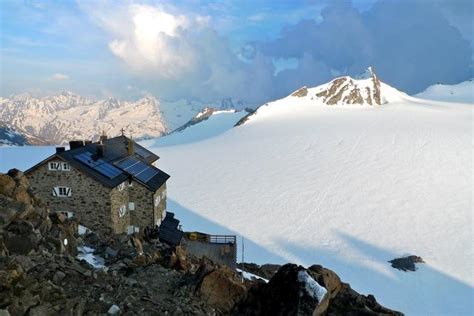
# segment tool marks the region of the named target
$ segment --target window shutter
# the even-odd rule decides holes
[[[66,190],[66,196],[71,197],[72,195],[71,190],[72,189],[68,188]]]
[[[52,191],[52,195],[56,197],[59,195],[59,187],[53,187]]]
[[[119,217],[121,217],[125,216],[126,212],[126,207],[127,206],[123,205],[121,206],[120,207],[118,211],[119,215]]]

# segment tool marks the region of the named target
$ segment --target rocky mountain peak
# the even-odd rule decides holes
[[[372,67],[369,67],[364,74],[365,79],[354,79],[348,76],[336,78],[326,85],[321,86],[321,91],[315,93],[317,97],[322,98],[323,102],[329,105],[354,104],[367,105],[379,105],[383,104],[381,89],[381,83]]]

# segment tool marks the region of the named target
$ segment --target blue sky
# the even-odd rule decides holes
[[[210,1],[188,0],[166,1],[12,1],[1,1],[0,58],[1,96],[27,92],[42,95],[52,94],[67,90],[95,98],[112,96],[131,99],[150,93],[164,100],[184,99],[217,102],[224,97],[231,97],[252,105],[285,95],[303,85],[316,85],[327,81],[337,74],[357,75],[370,65],[374,66],[383,80],[408,93],[416,93],[437,82],[455,83],[472,78],[473,3],[463,0],[332,0],[317,1],[301,0]]]

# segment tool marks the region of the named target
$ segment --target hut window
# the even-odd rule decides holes
[[[57,171],[61,170],[61,163],[59,162],[49,162],[49,170],[53,171]]]
[[[53,161],[48,163],[48,170],[53,171],[70,171],[70,164],[67,162],[63,162]]]
[[[62,186],[56,186],[58,187],[54,187],[52,191],[52,195],[58,197],[68,197],[72,196],[71,188]]]
[[[126,212],[126,207],[127,206],[124,205],[120,206],[118,213],[119,213],[119,217],[121,217],[125,216]]]

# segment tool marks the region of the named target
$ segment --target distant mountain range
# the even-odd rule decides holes
[[[4,145],[13,146],[36,145],[46,145],[47,143],[41,139],[27,133],[21,133],[10,127],[0,122],[0,146]]]
[[[41,98],[35,98],[26,94],[0,99],[0,121],[5,123],[19,134],[28,135],[33,135],[46,143],[55,144],[63,144],[72,139],[97,139],[103,130],[109,135],[118,135],[123,127],[128,133],[132,133],[135,138],[157,137],[168,131],[160,109],[158,100],[151,96],[144,97],[135,102],[122,101],[112,98],[96,101],[68,92],[64,92],[58,95]]]
[[[123,129],[137,139],[155,138],[197,123],[213,113],[204,103],[184,100],[172,101],[158,101],[155,97],[148,95],[136,101],[126,101],[110,98],[99,100],[92,100],[70,92],[64,92],[57,95],[39,98],[26,94],[15,95],[8,98],[0,98],[0,145],[21,145],[64,144],[73,139],[87,139],[96,140],[103,131],[112,136],[119,134]],[[294,98],[294,103],[306,103],[334,106],[346,105],[377,106],[399,100],[405,94],[380,81],[372,68],[368,68],[364,75],[354,78],[346,76],[337,78],[328,83],[312,88],[302,87],[286,98]],[[472,89],[474,83],[472,80],[456,85],[436,85],[417,95],[417,97],[438,100],[472,103],[474,99]],[[242,101],[225,98],[213,108],[220,110],[244,109]],[[266,106],[276,102],[271,102],[260,107],[253,113],[249,113],[236,124],[241,125],[250,118],[263,111]]]

